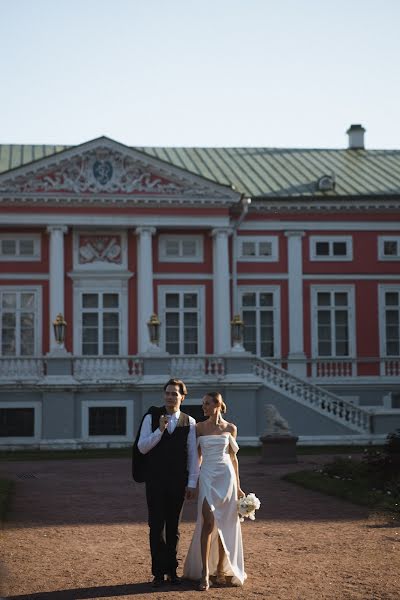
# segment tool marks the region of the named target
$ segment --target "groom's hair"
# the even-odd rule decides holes
[[[188,392],[186,386],[182,380],[174,378],[170,378],[167,383],[164,385],[163,390],[166,391],[166,388],[170,385],[174,385],[179,386],[179,390],[181,395],[185,395],[186,396]]]

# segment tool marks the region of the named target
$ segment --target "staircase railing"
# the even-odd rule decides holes
[[[264,381],[265,385],[309,407],[339,423],[352,429],[362,433],[369,433],[371,430],[371,414],[366,410],[354,405],[350,402],[316,385],[310,383],[277,366],[271,362],[261,358],[256,358],[253,364],[253,372]]]

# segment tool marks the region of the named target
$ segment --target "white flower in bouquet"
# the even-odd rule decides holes
[[[255,511],[259,509],[261,504],[259,500],[253,492],[243,497],[238,500],[238,512],[241,523],[245,518],[249,518],[251,520],[255,520]]]

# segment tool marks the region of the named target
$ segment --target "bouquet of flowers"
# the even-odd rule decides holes
[[[254,493],[251,493],[241,498],[237,501],[238,507],[238,512],[241,523],[245,518],[249,518],[251,520],[255,520],[255,510],[258,510],[260,507],[260,500],[256,497]]]

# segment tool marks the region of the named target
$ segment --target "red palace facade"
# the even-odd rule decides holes
[[[365,150],[363,128],[354,124],[349,130],[349,147],[342,150],[308,150],[253,148],[131,148],[104,137],[76,146],[0,146],[0,447],[80,447],[84,445],[122,445],[130,443],[145,408],[161,399],[162,383],[170,376],[182,377],[189,385],[188,410],[198,417],[202,395],[209,389],[222,390],[244,443],[255,444],[265,429],[265,405],[271,403],[303,443],[378,441],[400,424],[400,151]],[[56,339],[54,322],[59,314],[65,321],[65,340]],[[153,331],[148,325],[152,315],[156,315]]]

